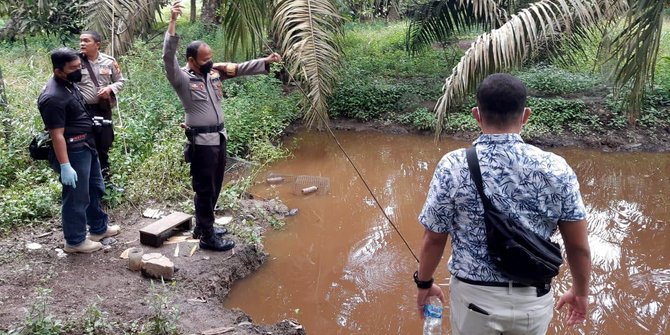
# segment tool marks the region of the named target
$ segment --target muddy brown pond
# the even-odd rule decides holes
[[[416,288],[410,277],[418,265],[391,225],[385,220],[361,181],[331,138],[325,133],[300,133],[288,145],[293,147],[293,157],[272,165],[266,173],[319,176],[330,180],[329,194],[296,195],[292,184],[273,186],[265,184],[265,173],[251,192],[262,197],[279,197],[290,207],[299,209],[298,215],[288,218],[285,230],[268,233],[264,245],[270,256],[268,262],[254,275],[236,284],[225,304],[231,308],[240,308],[251,315],[255,322],[270,323],[287,318],[299,319],[309,334],[421,334],[421,323],[414,309]],[[592,250],[593,268],[590,317],[587,325],[576,329],[565,327],[561,312],[555,313],[548,334],[606,334],[611,335],[670,334],[670,153],[603,153],[592,150],[551,149],[566,158],[578,175],[589,218],[589,238]],[[335,132],[338,138],[360,170],[384,208],[414,251],[418,255],[423,229],[417,221],[436,164],[443,155],[453,149],[469,146],[469,142],[443,140],[437,143],[430,137],[389,135],[370,132]],[[565,266],[553,285],[555,298],[569,286],[570,279]],[[447,296],[449,290],[445,256],[435,277]],[[444,319],[444,330],[449,330],[448,319]]]

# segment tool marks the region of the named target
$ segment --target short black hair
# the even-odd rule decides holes
[[[82,35],[87,34],[92,36],[94,41],[97,42],[101,42],[101,35],[96,31],[90,30],[86,30],[88,31],[83,31],[79,34]]]
[[[476,97],[481,117],[494,125],[503,126],[508,125],[522,114],[526,103],[527,89],[521,80],[509,74],[503,73],[498,73],[487,76],[478,87]]]
[[[79,58],[79,55],[72,49],[67,47],[63,47],[52,51],[50,55],[54,71],[56,69],[63,70],[66,64],[75,60]]]
[[[198,40],[190,42],[187,46],[186,51],[186,59],[187,61],[189,57],[192,57],[197,60],[198,50],[202,45],[207,45],[205,42]]]

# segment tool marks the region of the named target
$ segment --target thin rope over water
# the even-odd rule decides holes
[[[317,113],[324,125],[325,125],[328,132],[344,155],[359,177],[372,197],[375,203],[382,213],[385,218],[391,225],[399,236],[417,263],[420,263],[418,258],[402,234],[383,208],[374,193],[357,167],[339,141],[330,127],[327,121],[320,113]],[[253,30],[257,37],[261,37],[261,39],[266,48],[272,52],[275,52],[262,37],[262,35],[258,33],[253,25],[249,25]],[[297,85],[298,89],[300,90],[307,100],[309,100],[309,96],[300,85]],[[293,82],[299,83],[288,70],[286,72]],[[231,2],[237,8],[238,12],[242,13],[237,5],[235,1]],[[248,22],[245,16],[241,15],[242,19]]]

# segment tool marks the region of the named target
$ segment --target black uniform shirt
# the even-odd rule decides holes
[[[87,135],[86,142],[93,148],[95,147],[92,130],[93,130],[93,121],[86,111],[83,97],[80,91],[73,84],[58,78],[50,78],[42,92],[38,98],[38,107],[46,128],[50,130],[58,128],[64,128],[64,135],[67,141],[72,138],[85,134]]]

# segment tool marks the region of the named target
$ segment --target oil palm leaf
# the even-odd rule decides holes
[[[231,0],[221,4],[225,11],[222,22],[224,33],[225,45],[230,46],[226,48],[224,56],[228,59],[233,59],[240,51],[247,58],[253,57],[256,51],[262,48],[264,35],[260,32],[266,32],[268,28],[272,2],[265,0],[255,0],[239,1]]]
[[[342,32],[339,17],[336,9],[330,0],[278,0],[276,6],[272,24],[275,39],[278,43],[287,64],[288,71],[295,77],[303,82],[309,101],[304,119],[309,127],[316,125],[320,128],[327,120],[327,98],[331,95],[339,64],[341,51],[338,42]]]
[[[661,37],[664,7],[669,1],[649,0],[629,0],[629,9],[625,17],[624,27],[614,38],[612,44],[612,58],[616,63],[615,80],[619,87],[625,87],[630,90],[624,102],[626,108],[631,114],[631,122],[638,118],[645,87],[652,83],[658,55]]]
[[[450,110],[460,105],[467,95],[474,91],[478,83],[490,74],[507,70],[518,67],[535,51],[542,47],[547,41],[551,41],[561,35],[574,33],[576,28],[581,27],[592,26],[605,19],[625,13],[629,5],[623,0],[542,0],[534,3],[514,15],[501,27],[479,36],[454,68],[451,75],[446,79],[443,89],[443,95],[438,101],[436,108],[436,115],[438,120],[436,130],[439,137],[445,117]]]
[[[508,20],[508,13],[497,4],[495,0],[435,0],[415,6],[409,10],[412,16],[406,38],[406,49],[412,53],[417,53],[435,41],[445,41],[456,32],[461,32],[468,28],[478,26],[485,30],[496,28]]]
[[[165,4],[165,0],[86,0],[83,5],[85,16],[86,28],[98,31],[106,41],[110,41],[114,38],[113,49],[114,53],[119,54],[123,54],[131,47],[133,40],[136,36],[148,33],[156,20],[156,13],[160,13],[161,6]]]

